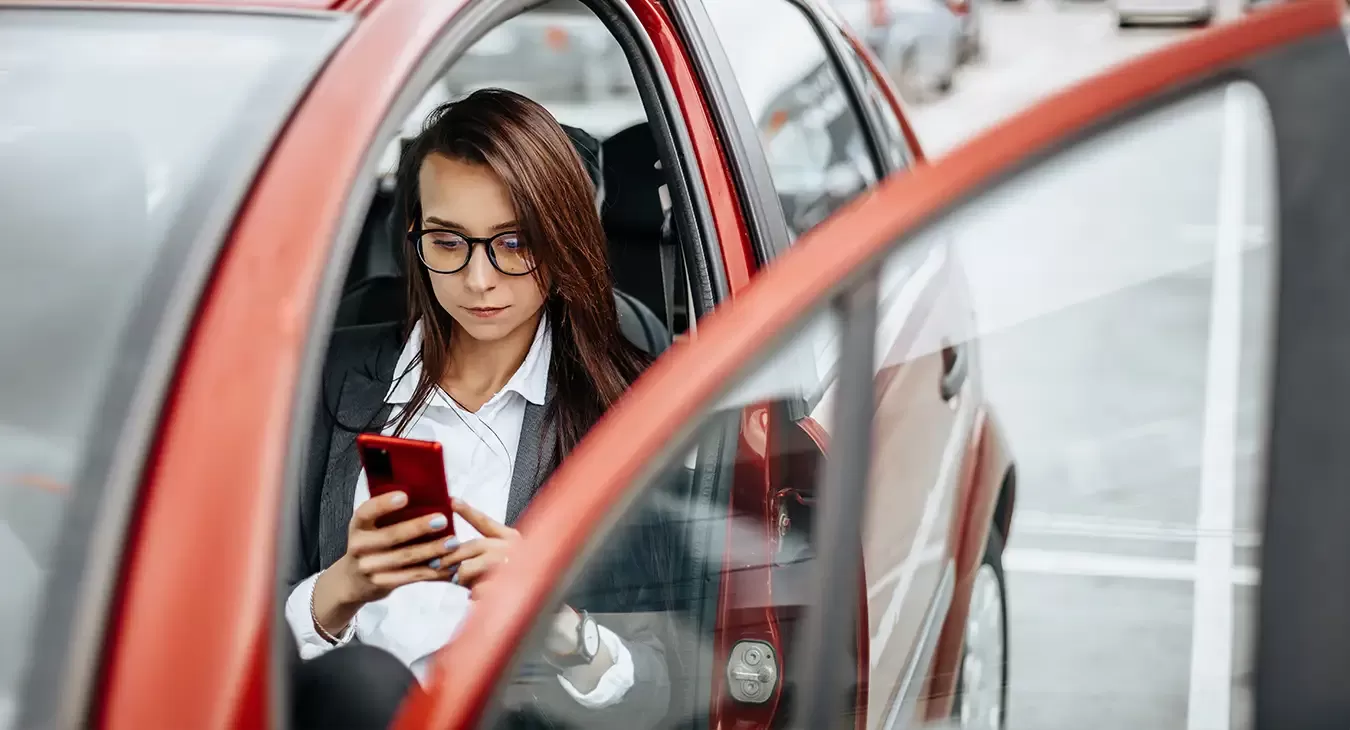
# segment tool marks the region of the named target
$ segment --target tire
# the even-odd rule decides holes
[[[951,716],[958,727],[974,730],[1003,730],[1007,723],[1008,678],[1009,670],[1007,596],[1005,577],[1002,562],[1004,540],[997,527],[991,527],[984,556],[977,571],[966,628],[966,642],[963,646]],[[985,625],[991,628],[997,626],[998,634],[994,639],[998,655],[994,662],[998,676],[998,686],[995,691],[997,704],[994,719],[983,713],[985,717],[963,717],[966,694],[967,668],[976,666],[978,661],[992,658],[984,651],[982,657],[975,657],[969,642],[972,636],[972,626],[978,618],[976,613],[981,607],[981,592],[992,591],[988,596],[997,596],[997,615],[991,625],[986,615]],[[989,682],[980,682],[987,690]]]

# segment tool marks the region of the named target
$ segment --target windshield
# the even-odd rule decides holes
[[[199,231],[204,200],[216,209],[241,197],[240,183],[259,160],[302,84],[323,57],[334,26],[323,19],[203,13],[0,9],[0,244],[6,259],[0,271],[0,433],[0,661],[0,730],[15,723],[25,661],[43,607],[44,572],[57,544],[66,507],[88,458],[118,434],[107,430],[105,405],[120,372],[139,370],[124,336],[135,312],[157,311],[163,304],[146,296],[150,281],[174,280],[183,257],[165,255],[197,241],[218,239],[221,232]]]

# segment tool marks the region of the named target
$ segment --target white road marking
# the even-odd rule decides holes
[[[1101,516],[1039,512],[1019,509],[1014,514],[1011,533],[1018,536],[1079,537],[1100,539],[1143,540],[1179,543],[1193,542],[1205,534],[1194,525],[1153,520],[1105,517]],[[1235,548],[1258,548],[1261,543],[1259,530],[1233,530],[1232,537]]]
[[[1090,577],[1201,582],[1201,575],[1195,562],[1185,560],[1119,555],[1101,553],[1047,550],[1009,547],[1003,555],[1003,564],[1006,571],[1014,573]],[[1259,571],[1253,566],[1231,566],[1227,576],[1218,577],[1228,586],[1256,586],[1259,582]],[[1212,580],[1215,576],[1204,576],[1204,580]]]
[[[1229,86],[1224,95],[1224,119],[1218,175],[1217,231],[1210,308],[1203,440],[1196,551],[1187,730],[1228,730],[1231,726],[1233,599],[1232,583],[1238,386],[1240,358],[1243,210],[1245,182],[1246,106],[1243,87]]]
[[[1194,241],[1213,242],[1218,234],[1218,226],[1209,224],[1184,224],[1179,230],[1182,239],[1186,241]],[[1248,224],[1242,227],[1242,243],[1244,249],[1252,249],[1261,247],[1269,243],[1269,237],[1270,233],[1264,225],[1256,224]]]

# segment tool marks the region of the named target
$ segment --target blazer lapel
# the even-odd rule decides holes
[[[550,382],[545,406],[527,402],[522,426],[508,499],[505,520],[506,526],[513,526],[540,486],[552,472],[556,456],[556,427],[550,419],[546,424],[544,417],[554,390]]]
[[[336,406],[337,424],[331,434],[324,488],[321,495],[319,540],[321,569],[330,566],[345,553],[348,527],[354,508],[354,488],[361,463],[354,444],[360,431],[379,432],[388,420],[392,406],[384,401],[390,384],[360,372],[349,372],[342,385]]]

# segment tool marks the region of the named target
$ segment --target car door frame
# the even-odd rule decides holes
[[[445,63],[519,4],[504,0],[387,0],[362,7],[363,16],[312,83],[255,179],[200,302],[154,451],[147,463],[135,527],[127,535],[124,581],[111,613],[101,695],[94,711],[107,727],[284,727],[289,714],[284,652],[294,652],[283,632],[281,565],[285,565],[299,515],[286,485],[298,484],[312,406],[340,289],[373,187],[380,152]],[[613,17],[626,17],[660,95],[660,121],[682,151],[681,178],[673,181],[672,197],[695,215],[676,224],[694,227],[709,278],[694,292],[704,310],[724,294],[720,246],[745,244],[733,216],[716,214],[733,196],[699,89],[668,19],[653,0],[612,0]]]
[[[870,126],[870,131],[875,140],[876,153],[882,160],[881,164],[888,175],[909,169],[923,160],[922,148],[911,127],[890,79],[878,71],[880,67],[870,50],[829,5],[816,5],[813,10],[818,14],[820,25],[827,29],[825,35],[836,57],[841,58],[841,71],[851,87],[852,92],[862,106],[863,116]],[[884,125],[870,105],[862,102],[862,98],[870,95],[864,87],[869,82],[875,86],[880,96],[877,102],[887,106],[898,121],[903,138],[902,156],[905,160],[903,165],[888,164],[886,155],[880,150],[881,140],[889,136],[883,129]],[[857,58],[860,68],[855,69],[852,63],[842,59],[849,54]],[[859,78],[860,74],[868,74],[869,80]]]
[[[668,458],[704,407],[819,306],[832,301],[866,320],[869,287],[875,317],[875,265],[882,257],[990,187],[1133,118],[1234,80],[1250,81],[1267,96],[1279,151],[1281,240],[1292,242],[1281,253],[1266,482],[1280,487],[1266,490],[1255,701],[1256,728],[1341,727],[1350,722],[1350,701],[1339,682],[1350,672],[1350,632],[1343,631],[1343,617],[1350,613],[1350,581],[1321,566],[1350,554],[1350,531],[1343,530],[1343,515],[1350,510],[1350,490],[1320,487],[1350,483],[1350,454],[1342,446],[1350,428],[1350,287],[1344,287],[1344,231],[1350,230],[1350,209],[1339,203],[1350,190],[1350,149],[1338,144],[1350,119],[1350,95],[1325,95],[1325,88],[1350,88],[1350,65],[1338,0],[1294,2],[1180,41],[1053,96],[949,154],[944,161],[889,180],[812,232],[740,297],[702,322],[700,340],[674,347],[594,429],[540,493],[521,525],[528,547],[502,571],[456,640],[437,656],[429,694],[405,703],[397,728],[470,727],[482,712],[521,643],[535,627],[537,612],[560,596],[560,584],[629,502],[654,461]],[[820,528],[825,535],[857,524],[862,481],[856,473],[826,500],[840,502]],[[839,410],[838,425],[866,435],[870,426],[870,378],[862,378],[852,407]],[[813,614],[807,640],[824,647],[842,629],[829,620],[845,601],[835,600]],[[859,326],[858,349],[844,349],[843,371],[871,372],[870,332]],[[866,439],[844,442],[832,463],[836,482],[867,453]],[[799,718],[827,717],[836,692],[803,692]],[[847,551],[831,545],[820,553],[820,575],[840,574],[852,569]],[[836,658],[823,651],[808,668],[803,686],[825,687]],[[471,662],[482,672],[450,672]]]

